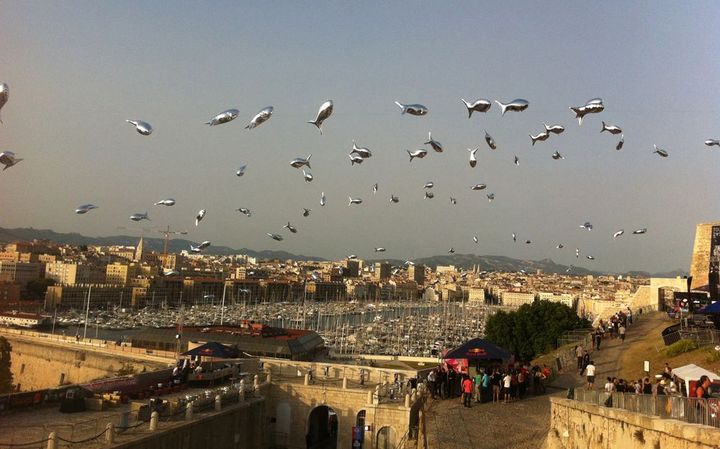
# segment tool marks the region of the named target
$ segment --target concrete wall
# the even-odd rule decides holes
[[[720,442],[720,429],[672,420],[648,416],[618,409],[608,408],[566,399],[551,398],[551,418],[550,429],[545,445],[545,449],[604,449],[611,448],[634,449],[717,449]]]
[[[11,361],[11,370],[13,374],[13,382],[20,385],[20,391],[28,391],[58,386],[62,384],[84,383],[101,378],[115,376],[125,363],[139,372],[146,370],[150,371],[167,367],[167,364],[121,357],[72,345],[63,345],[12,334],[2,333],[12,346]]]

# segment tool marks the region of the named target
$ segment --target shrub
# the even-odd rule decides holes
[[[665,348],[665,354],[669,357],[673,357],[684,353],[689,352],[698,348],[698,344],[694,340],[688,339],[683,339]]]

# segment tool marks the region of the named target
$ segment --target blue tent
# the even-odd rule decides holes
[[[469,361],[496,360],[501,360],[503,361],[511,359],[512,354],[508,351],[487,340],[479,338],[475,338],[454,349],[450,350],[444,357],[446,359],[466,359]]]
[[[697,311],[697,313],[706,314],[720,314],[720,301],[715,301],[717,302],[712,303]]]

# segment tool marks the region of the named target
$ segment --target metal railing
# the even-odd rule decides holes
[[[703,399],[678,396],[653,395],[626,393],[609,393],[599,390],[587,390],[578,388],[574,390],[574,400],[610,408],[615,408],[665,419],[675,419],[690,423],[701,424],[720,428],[720,399],[716,398]]]

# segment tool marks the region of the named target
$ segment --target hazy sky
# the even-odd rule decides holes
[[[720,190],[715,188],[720,150],[702,145],[707,138],[720,138],[720,4],[716,2],[338,2],[195,2],[1,1],[0,80],[10,85],[10,100],[1,112],[0,151],[10,150],[26,160],[0,174],[3,201],[0,226],[46,228],[89,235],[156,235],[159,227],[191,230],[190,239],[241,248],[274,249],[338,259],[350,253],[373,258],[375,246],[387,247],[386,258],[410,258],[443,254],[452,246],[459,253],[494,254],[531,259],[552,258],[556,262],[606,270],[644,269],[654,271],[688,267],[696,223],[720,219]],[[525,97],[531,104],[525,112],[501,115],[497,105],[468,119],[460,97],[508,100]],[[580,128],[569,109],[595,97],[604,98],[605,112],[587,116]],[[429,130],[446,150],[409,163],[406,150],[421,148]],[[309,123],[324,100],[333,99],[336,109],[321,134]],[[567,132],[531,146],[528,134],[543,131],[542,122],[563,124]],[[228,107],[241,110],[238,120],[214,128],[202,123]],[[288,161],[311,153],[313,183],[307,183]],[[257,111],[270,104],[276,108],[272,119],[253,131],[243,128]],[[354,139],[374,154],[360,166],[351,166],[347,155]],[[394,101],[425,104],[431,111],[425,117],[402,116]],[[599,132],[602,120],[623,127],[626,146],[616,152],[617,136]],[[148,120],[156,130],[149,138],[139,135],[124,119]],[[83,216],[74,214],[75,207],[90,202],[101,207]],[[423,200],[425,181],[435,181],[435,199]],[[479,147],[477,168],[468,166],[468,147]],[[152,222],[133,223],[131,213],[149,211]],[[163,208],[152,204],[168,196],[177,199],[175,207]],[[499,145],[494,152],[483,142],[486,128]],[[202,207],[208,210],[205,220],[195,229],[194,216]],[[666,160],[652,153],[654,143],[671,153]],[[289,220],[300,230],[294,236],[281,227]],[[284,234],[283,243],[268,239],[266,231]],[[597,260],[574,259],[575,247]],[[249,165],[242,179],[233,174],[242,162]],[[349,195],[364,199],[363,205],[348,207]],[[254,214],[249,219],[234,210],[248,206]],[[592,233],[578,228],[586,220],[595,224]],[[470,191],[476,182],[489,185],[485,192]],[[647,235],[633,237],[631,230],[648,227]],[[614,242],[611,235],[622,227],[627,234]],[[320,191],[327,193],[328,205],[319,207]],[[550,157],[556,149],[567,158],[557,162]],[[391,192],[401,198],[397,205],[388,203]],[[302,207],[312,208],[311,217],[301,217]],[[497,196],[491,204],[484,195],[490,191]]]

